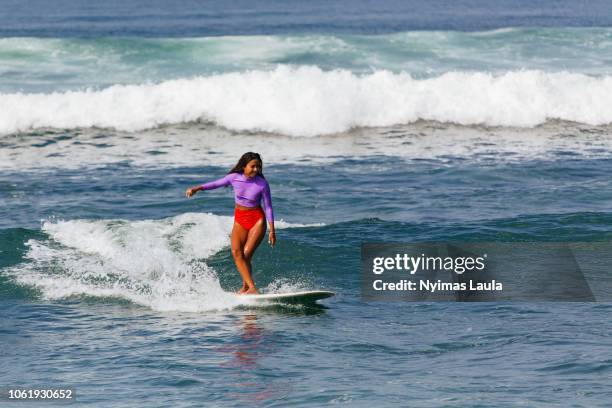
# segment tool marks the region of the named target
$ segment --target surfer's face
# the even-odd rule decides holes
[[[261,170],[261,164],[258,160],[254,159],[250,161],[249,161],[245,167],[244,170],[244,175],[247,177],[251,178],[256,176]]]

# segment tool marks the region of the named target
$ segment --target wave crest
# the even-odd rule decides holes
[[[271,71],[252,71],[166,81],[157,84],[135,85],[117,85],[101,90],[70,91],[45,94],[0,94],[0,132],[6,134],[42,127],[69,128],[101,127],[129,131],[137,131],[162,125],[196,121],[210,121],[234,131],[259,131],[297,136],[311,136],[343,132],[356,127],[381,127],[427,120],[468,125],[534,127],[552,118],[598,126],[612,122],[612,76],[596,77],[569,72],[551,73],[536,70],[507,72],[503,74],[450,72],[434,78],[417,79],[408,74],[380,70],[367,75],[358,75],[346,70],[325,71],[313,66],[292,67],[280,66]]]

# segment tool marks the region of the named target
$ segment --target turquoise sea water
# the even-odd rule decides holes
[[[611,237],[612,112],[610,108],[612,34],[603,4],[549,3],[444,4],[444,12],[421,5],[418,19],[402,4],[385,3],[379,15],[368,2],[346,14],[346,4],[335,5],[336,23],[321,14],[318,2],[268,11],[275,4],[236,5],[216,14],[217,25],[202,25],[211,16],[203,11],[194,17],[155,5],[147,15],[139,5],[86,7],[65,1],[63,14],[12,6],[12,23],[2,24],[0,48],[0,387],[74,387],[79,406],[319,406],[339,403],[348,406],[491,407],[607,406],[610,397],[610,305],[606,303],[394,303],[361,301],[360,246],[362,242],[485,241],[608,241]],[[232,208],[232,193],[224,188],[184,199],[184,188],[223,176],[243,152],[261,152],[277,218],[278,244],[273,249],[263,242],[254,259],[256,283],[266,292],[324,288],[338,293],[319,307],[247,307],[231,296],[240,284],[229,250]],[[474,16],[497,16],[486,24]]]

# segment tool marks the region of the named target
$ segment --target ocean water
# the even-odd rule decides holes
[[[131,407],[286,406],[547,407],[602,407],[610,405],[611,341],[610,303],[432,303],[362,302],[359,251],[362,242],[485,241],[608,241],[612,239],[612,39],[610,4],[604,1],[520,2],[243,2],[106,2],[97,6],[66,0],[52,3],[6,1],[0,19],[0,367],[0,388],[75,388],[78,406]],[[222,177],[245,151],[259,151],[272,192],[279,243],[272,249],[264,241],[254,257],[254,281],[266,292],[324,288],[338,293],[315,308],[280,306],[253,307],[231,295],[241,284],[228,249],[234,203],[229,189],[210,190],[187,201],[185,187]],[[38,407],[41,402],[0,403]]]

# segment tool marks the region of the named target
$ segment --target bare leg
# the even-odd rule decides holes
[[[238,270],[243,280],[248,287],[254,286],[251,275],[251,272],[249,266],[244,257],[243,249],[247,239],[248,231],[237,223],[234,223],[231,239],[231,252]]]
[[[246,243],[245,243],[243,252],[246,263],[247,262],[249,271],[252,273],[252,269],[251,260],[253,256],[255,251],[265,236],[266,228],[265,217],[256,223],[248,232]],[[245,293],[254,294],[258,293],[257,287],[249,285]]]

